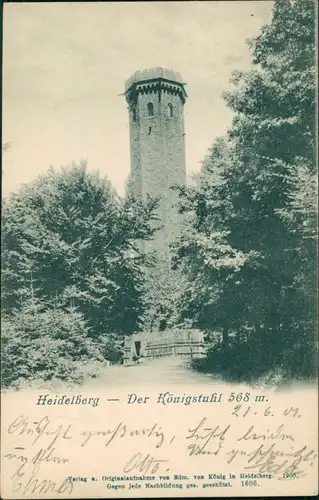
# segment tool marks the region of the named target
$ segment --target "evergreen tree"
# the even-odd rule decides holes
[[[83,367],[89,363],[95,372],[103,365],[104,358],[98,345],[89,337],[89,329],[83,315],[73,307],[62,309],[49,307],[42,301],[38,299],[31,283],[29,290],[21,290],[21,304],[18,308],[2,315],[1,324],[1,379],[2,386],[6,387],[19,384],[24,381],[31,380],[49,380],[56,379],[79,382],[83,380]]]

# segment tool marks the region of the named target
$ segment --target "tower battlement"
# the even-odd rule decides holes
[[[154,68],[150,68],[142,70],[136,71],[131,77],[126,80],[125,85],[125,92],[134,84],[150,80],[162,79],[180,84],[181,86],[185,85],[182,78],[181,74],[172,70],[165,68],[159,67]]]

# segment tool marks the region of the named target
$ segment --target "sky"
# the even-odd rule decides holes
[[[17,190],[22,183],[32,181],[52,165],[56,168],[83,160],[88,160],[88,168],[108,177],[120,195],[124,194],[125,185],[130,169],[129,131],[127,106],[123,94],[125,80],[137,70],[160,66],[170,68],[182,74],[189,97],[185,106],[186,166],[188,176],[197,172],[206,153],[216,137],[224,134],[232,120],[232,113],[225,105],[221,95],[224,90],[230,88],[229,80],[233,70],[250,70],[251,59],[245,40],[258,35],[262,26],[270,20],[272,1],[226,1],[139,2],[29,3],[4,3],[3,62],[3,143],[10,143],[10,147],[3,152],[3,196]]]

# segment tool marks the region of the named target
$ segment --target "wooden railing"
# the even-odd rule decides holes
[[[182,330],[178,331],[170,331],[163,333],[153,334],[148,335],[147,333],[135,335],[132,337],[126,339],[124,349],[124,365],[135,361],[139,358],[153,359],[170,356],[178,356],[194,358],[204,356],[206,347],[200,332],[194,331],[195,332]],[[137,341],[142,345],[140,356],[137,356],[134,347],[134,342]]]

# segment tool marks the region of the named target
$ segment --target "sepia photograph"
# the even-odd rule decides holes
[[[118,391],[131,390],[120,416],[150,399],[148,392],[160,387],[155,403],[173,413],[174,426],[187,414],[225,402],[239,404],[232,416],[253,415],[254,405],[264,405],[262,417],[272,415],[262,389],[284,397],[283,416],[302,418],[295,396],[286,408],[287,388],[317,397],[318,364],[317,307],[317,77],[316,32],[317,4],[312,0],[217,1],[4,3],[3,14],[1,332],[1,362],[2,412],[8,412],[8,444],[12,436],[28,434],[25,416],[8,409],[19,408],[27,394],[34,394],[25,407],[51,418],[48,411],[98,412],[100,390],[116,405]],[[20,467],[7,482],[6,498],[57,498],[59,493],[93,497],[96,489],[72,491],[72,480],[59,487],[30,486]],[[318,453],[307,446],[296,466],[290,457],[277,471],[273,463],[256,472],[305,475],[307,467],[316,468]],[[290,442],[297,440],[279,420],[275,430],[264,424],[263,431],[252,430],[235,440],[263,439]],[[319,420],[313,405],[306,413],[312,433]],[[6,467],[13,467],[18,458],[8,445]],[[223,493],[205,489],[200,496],[230,495],[226,486]],[[308,493],[289,482],[290,494]],[[155,494],[131,488],[130,496]],[[110,491],[110,496],[129,495],[127,491]],[[74,421],[82,422],[82,414],[72,413]],[[188,446],[200,432],[195,426]],[[42,436],[41,425],[29,432]],[[225,431],[220,426],[220,452]]]

